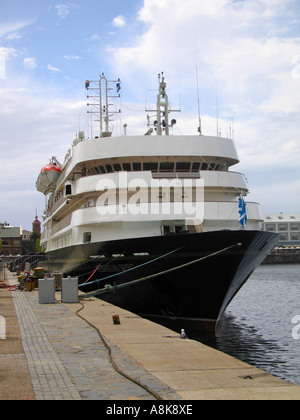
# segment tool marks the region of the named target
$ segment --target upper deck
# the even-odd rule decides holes
[[[179,136],[130,136],[88,139],[81,139],[73,145],[59,181],[58,185],[74,174],[84,171],[95,173],[102,173],[117,172],[123,170],[130,171],[137,167],[143,170],[151,170],[160,172],[176,170],[188,172],[209,169],[225,170],[239,162],[237,152],[233,140],[227,138],[208,136],[196,136],[183,135]]]

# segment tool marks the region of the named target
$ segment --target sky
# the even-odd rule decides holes
[[[250,191],[247,200],[260,202],[263,213],[300,213],[300,0],[84,0],[59,1],[51,0],[7,0],[0,3],[0,221],[31,230],[36,213],[41,221],[44,207],[44,196],[35,190],[35,183],[41,168],[54,156],[62,162],[78,130],[84,130],[87,136],[96,134],[97,127],[87,112],[85,80],[97,80],[102,72],[110,79],[120,78],[122,82],[120,105],[122,109],[120,120],[115,123],[115,134],[121,134],[119,127],[126,122],[128,135],[143,134],[147,131],[145,107],[155,101],[158,73],[164,72],[171,106],[182,111],[175,115],[177,122],[173,134],[197,134],[199,98],[202,131],[203,135],[233,136],[241,163],[230,169],[245,173]]]

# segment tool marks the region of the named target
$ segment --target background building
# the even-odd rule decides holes
[[[27,230],[23,230],[21,226],[19,227],[13,227],[7,222],[0,222],[0,255],[24,255],[29,253],[38,252],[40,247],[39,242],[41,230],[41,224],[36,215],[35,219],[32,224],[32,232]]]
[[[265,215],[265,219],[263,225],[263,230],[265,231],[277,233],[281,236],[277,246],[300,246],[300,213],[295,213],[289,214],[281,213],[279,214],[269,214]]]
[[[22,254],[22,227],[13,227],[5,222],[0,224],[0,229],[1,249],[0,254],[5,255],[15,255]]]
[[[41,232],[41,223],[38,219],[38,216],[35,216],[35,221],[33,221],[32,226],[32,233],[34,233],[40,236]]]

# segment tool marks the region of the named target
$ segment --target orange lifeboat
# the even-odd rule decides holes
[[[54,157],[50,160],[49,164],[44,166],[41,170],[36,182],[36,187],[38,191],[47,194],[54,191],[56,186],[57,181],[62,172],[61,166],[60,165]]]

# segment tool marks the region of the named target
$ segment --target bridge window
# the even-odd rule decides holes
[[[163,172],[167,172],[174,171],[174,162],[163,162],[161,163],[160,164],[160,171]]]
[[[113,172],[112,166],[110,164],[106,164],[105,167],[107,172],[109,173]]]
[[[192,165],[192,172],[198,172],[200,168],[200,162],[194,162]]]
[[[131,164],[129,163],[123,163],[122,167],[123,165],[123,170],[126,171],[131,171]]]
[[[158,163],[156,162],[145,162],[143,165],[143,170],[146,171],[157,171],[158,165]]]
[[[134,163],[133,164],[133,170],[136,171],[141,171],[141,164],[140,162],[136,162]]]
[[[176,171],[188,171],[186,172],[190,171],[190,169],[191,163],[189,162],[177,162],[176,165]]]
[[[114,171],[118,172],[122,170],[121,167],[121,165],[119,164],[115,164],[113,165]]]

